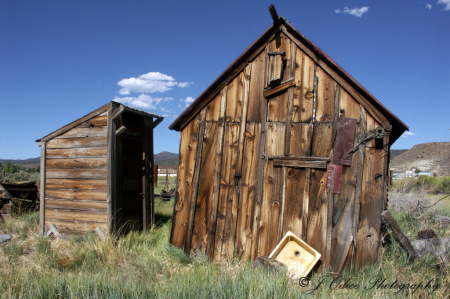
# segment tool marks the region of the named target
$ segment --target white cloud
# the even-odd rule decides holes
[[[444,10],[449,11],[450,9],[450,0],[440,0],[436,3],[438,4],[442,4],[446,6],[445,7]]]
[[[153,93],[158,92],[163,93],[171,90],[173,86],[178,86],[182,88],[190,86],[194,82],[183,82],[179,83],[171,76],[157,72],[149,72],[149,73],[141,75],[137,78],[133,77],[125,79],[120,80],[117,84],[123,88],[118,92],[122,95],[128,95],[132,92],[143,93]]]
[[[341,10],[340,9],[336,9],[335,12],[337,14],[341,13]]]
[[[143,94],[138,95],[140,96],[134,97],[125,97],[121,98],[117,97],[114,98],[114,101],[121,103],[126,104],[133,107],[147,109],[156,109],[158,104],[159,104],[163,101],[168,101],[173,100],[173,99],[169,97],[163,98],[154,98],[149,95]]]
[[[189,86],[195,83],[191,82],[180,82],[179,84],[178,82],[178,87],[182,88],[189,87],[191,87]]]
[[[195,99],[191,97],[188,97],[184,100],[182,99],[179,101],[184,102],[186,103],[186,107],[188,107]]]
[[[432,9],[432,5],[430,4],[426,4],[426,8],[431,10]]]
[[[416,134],[412,132],[407,131],[405,132],[400,136],[403,138],[408,138],[408,136],[415,136]]]
[[[350,8],[346,7],[344,9],[344,14],[349,14],[354,16],[357,17],[361,18],[363,15],[364,14],[368,12],[369,8],[370,7],[365,7],[349,9]],[[443,0],[438,0],[441,1]],[[446,1],[448,0],[444,0]]]

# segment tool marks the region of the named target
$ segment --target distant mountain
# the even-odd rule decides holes
[[[156,165],[165,166],[177,166],[179,162],[179,155],[174,153],[166,152],[168,151],[164,151],[162,152],[154,155],[154,161]]]
[[[154,161],[155,163],[162,160],[172,159],[176,159],[178,163],[179,156],[178,154],[172,153],[165,151],[159,153],[154,155]],[[176,162],[175,164],[172,165],[176,165]],[[160,164],[158,165],[163,165],[161,164]]]
[[[10,162],[13,164],[39,164],[40,162],[40,157],[35,157],[37,158],[21,159],[0,159],[0,163],[4,164],[5,163],[9,161]]]

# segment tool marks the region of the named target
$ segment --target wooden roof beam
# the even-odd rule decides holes
[[[279,19],[279,17],[273,4],[271,4],[268,8],[274,23]]]

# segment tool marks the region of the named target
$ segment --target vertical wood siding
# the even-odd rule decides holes
[[[174,209],[171,243],[188,251],[199,250],[215,261],[232,258],[235,252],[243,259],[254,258],[258,255],[269,255],[286,232],[291,231],[322,254],[322,269],[338,272],[352,260],[360,265],[375,262],[380,240],[381,213],[385,205],[387,159],[384,155],[386,149],[374,149],[370,142],[353,154],[351,167],[343,167],[341,194],[327,193],[327,169],[314,166],[302,167],[274,166],[273,159],[307,160],[315,157],[329,161],[333,156],[333,149],[339,116],[357,119],[355,143],[369,131],[380,125],[376,118],[351,95],[346,88],[338,83],[330,72],[296,45],[301,43],[279,32],[243,70],[228,82],[225,86],[181,132],[178,186]],[[269,84],[270,62],[268,52],[284,51],[281,81],[291,79],[294,83],[270,92],[275,86]],[[205,114],[204,129],[199,128],[198,116]],[[195,171],[199,174],[198,182],[192,186]]]

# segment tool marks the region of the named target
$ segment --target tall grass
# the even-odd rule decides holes
[[[300,287],[297,281],[292,281],[282,274],[262,269],[253,269],[251,262],[237,259],[211,264],[204,255],[186,255],[181,249],[171,246],[168,241],[171,227],[171,217],[173,202],[155,201],[157,225],[147,233],[132,232],[118,239],[112,238],[101,240],[92,234],[82,238],[68,240],[43,237],[37,234],[38,217],[36,213],[23,215],[8,223],[0,225],[0,233],[10,233],[13,240],[0,244],[0,298],[207,298],[300,298],[310,292],[307,298],[429,298],[445,298],[448,293],[449,276],[446,267],[437,261],[427,260],[408,264],[405,256],[394,243],[390,249],[380,248],[379,262],[358,270],[351,267],[344,270],[340,278],[324,273],[312,275],[307,287]],[[445,285],[438,288],[432,294],[430,290],[420,289],[416,290],[393,288],[384,289],[378,285],[369,289],[377,277],[386,279],[385,284],[395,282],[399,284],[427,282],[431,279]],[[415,224],[410,221],[407,210],[399,208],[391,211],[403,228],[412,239],[416,230]],[[442,230],[439,234],[448,236],[448,231]],[[433,223],[430,228],[436,228]]]
[[[399,180],[395,181],[391,187],[391,191],[392,190],[399,192],[406,193],[415,192],[424,189],[429,193],[434,194],[450,194],[450,177],[444,177],[440,178],[425,176],[419,176],[415,178],[406,178]]]

